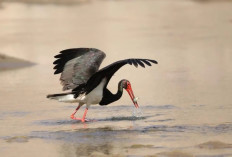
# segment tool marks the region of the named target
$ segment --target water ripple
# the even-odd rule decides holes
[[[196,132],[204,134],[209,133],[223,134],[224,133],[232,133],[232,123],[224,123],[226,124],[214,125],[216,126],[206,125],[178,125],[174,126],[162,125],[157,125],[146,127],[144,128],[144,132],[160,131],[165,132]]]

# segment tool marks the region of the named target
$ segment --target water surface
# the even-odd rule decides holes
[[[232,44],[232,3],[228,1],[205,1],[177,0],[162,0],[89,1],[68,5],[49,3],[29,3],[25,1],[21,3],[4,1],[0,3],[0,52],[7,55],[12,56],[35,63],[36,65],[16,70],[5,71],[0,73],[0,152],[1,156],[59,156],[133,156],[204,157],[232,157],[232,151],[232,107],[231,100],[232,86]],[[122,79],[127,79],[131,82],[135,95],[139,97],[139,104],[143,114],[139,117],[133,116],[134,107],[126,91],[120,100],[108,106],[92,106],[86,116],[93,121],[82,124],[68,118],[77,105],[47,100],[45,95],[62,92],[58,76],[53,75],[53,58],[60,50],[74,47],[94,47],[102,50],[108,54],[101,67],[116,61],[127,58],[149,58],[157,60],[159,64],[145,69],[126,66],[116,73],[109,85],[110,90],[116,92],[118,82]],[[78,117],[82,116],[84,108],[77,113]]]

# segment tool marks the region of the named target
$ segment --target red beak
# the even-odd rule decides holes
[[[127,87],[126,91],[127,91],[131,98],[132,102],[133,102],[135,107],[138,108],[139,108],[138,103],[137,105],[137,100],[134,95],[130,84],[128,84]]]

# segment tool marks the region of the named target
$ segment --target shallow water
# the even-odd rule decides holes
[[[90,1],[75,2],[70,5],[47,3],[30,3],[0,2],[0,52],[7,55],[17,57],[37,64],[33,66],[16,70],[4,71],[0,73],[0,156],[7,156],[65,156],[122,156],[135,157],[139,156],[198,157],[232,157],[232,101],[231,97],[232,89],[232,44],[232,3],[228,1],[204,1],[178,0],[174,1],[168,0],[161,1],[157,0],[115,1]],[[74,111],[76,105],[47,100],[45,95],[62,92],[59,82],[59,76],[54,76],[52,66],[53,56],[61,50],[72,47],[96,47],[106,52],[107,56],[103,63],[102,67],[117,60],[131,57],[156,59],[160,64],[145,69],[126,66],[116,73],[108,87],[116,93],[117,82],[124,78],[130,80],[135,95],[139,97],[140,112],[136,112],[126,91],[120,100],[108,106],[91,106],[87,115],[91,121],[83,124],[69,119],[70,114]],[[77,114],[78,118],[83,115],[84,107]]]

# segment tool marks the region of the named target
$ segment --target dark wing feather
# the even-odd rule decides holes
[[[54,57],[58,59],[53,62],[55,65],[54,70],[55,68],[55,70],[54,74],[58,74],[61,73],[60,81],[63,86],[63,90],[73,89],[77,87],[78,86],[85,84],[92,75],[97,72],[101,63],[105,57],[105,53],[97,49],[91,48],[75,48],[73,49],[69,49],[61,51],[60,54],[59,54]]]
[[[86,94],[88,94],[90,92],[101,82],[102,78],[107,78],[107,80],[106,87],[113,74],[116,72],[123,66],[127,64],[133,65],[132,64],[136,67],[139,65],[140,66],[145,67],[144,63],[149,66],[151,66],[151,63],[158,64],[158,62],[154,60],[146,59],[124,59],[126,60],[121,60],[113,63],[101,69],[92,76],[90,78],[87,82],[85,90]],[[74,90],[75,92],[75,89]]]
[[[136,59],[137,63],[144,68],[145,68],[145,66],[142,61],[141,61],[138,59]]]

